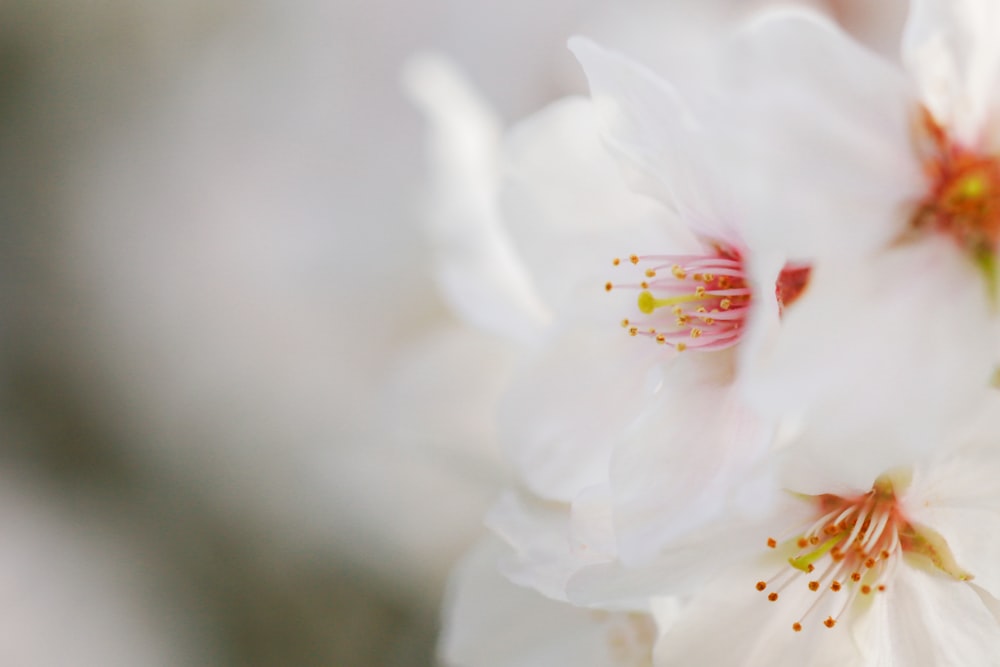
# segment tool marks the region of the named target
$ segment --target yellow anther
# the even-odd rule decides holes
[[[656,271],[652,269],[648,269],[644,272],[646,276],[651,278],[656,276]]]
[[[682,352],[686,350],[687,348],[686,344],[682,343],[677,343],[676,348],[677,352]]]
[[[702,330],[698,328],[692,328],[690,335],[691,338],[697,338],[701,336],[702,332]]]
[[[719,305],[722,310],[727,310],[732,306],[732,302],[729,298],[725,298],[721,300]]]
[[[634,254],[632,254],[629,259],[632,264],[637,264],[639,260],[638,256]]]
[[[638,334],[638,330],[637,327],[631,327],[629,330],[629,334],[632,336],[636,336]]]
[[[985,176],[981,173],[973,173],[961,179],[958,188],[958,195],[963,198],[968,199],[978,199],[983,197],[986,193],[988,185]]]
[[[613,285],[610,281],[605,284],[605,290],[609,292],[612,291],[613,287]]]
[[[664,344],[665,342],[665,336],[662,334],[660,334],[656,336],[656,342],[660,344]]]
[[[704,297],[706,293],[706,289],[702,286],[698,286],[695,291],[695,295],[700,298]]]
[[[620,263],[620,258],[616,257],[615,257],[612,262],[614,266],[618,266]]]
[[[621,321],[621,325],[623,328],[627,328],[628,327],[630,323],[628,319],[626,318]]]
[[[686,279],[687,275],[683,268],[679,265],[674,265],[671,270],[674,277],[680,280]]]

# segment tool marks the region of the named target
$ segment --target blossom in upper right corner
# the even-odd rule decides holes
[[[733,42],[724,89],[732,118],[750,131],[729,133],[724,151],[735,174],[730,185],[751,224],[768,224],[785,237],[792,256],[799,252],[812,261],[810,295],[789,314],[770,348],[746,360],[748,386],[762,409],[799,416],[804,423],[818,415],[851,429],[878,427],[911,444],[908,451],[930,450],[943,434],[942,428],[969,411],[989,385],[1000,357],[997,255],[1000,250],[1000,49],[994,36],[1000,27],[1000,5],[986,0],[914,0],[902,41],[902,66],[870,52],[821,15],[799,10],[770,12],[755,21]]]

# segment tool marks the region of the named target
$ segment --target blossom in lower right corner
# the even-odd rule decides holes
[[[802,461],[788,465],[787,496],[774,510],[756,545],[746,545],[743,559],[697,594],[656,649],[657,665],[767,665],[771,666],[880,665],[1000,666],[1000,488],[994,483],[1000,468],[1000,429],[980,427],[923,461],[886,471],[864,489],[831,479]],[[706,632],[726,634],[727,641],[706,641]],[[815,492],[822,485],[829,485],[828,492]]]

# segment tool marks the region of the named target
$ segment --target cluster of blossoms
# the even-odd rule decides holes
[[[459,567],[446,615],[442,651],[446,663],[471,667],[527,665],[1000,665],[1000,336],[1000,4],[989,0],[912,0],[898,63],[869,52],[822,14],[777,8],[756,16],[719,47],[717,67],[703,77],[666,77],[581,37],[570,43],[589,80],[592,97],[561,100],[502,135],[475,97],[455,82],[440,63],[426,62],[410,77],[417,95],[438,122],[448,164],[465,180],[460,193],[447,195],[456,178],[441,179],[462,253],[441,275],[454,304],[485,329],[517,341],[523,360],[499,410],[498,425],[518,479],[486,519],[493,534]]]

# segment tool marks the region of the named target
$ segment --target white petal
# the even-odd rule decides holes
[[[506,580],[497,571],[496,562],[502,550],[494,541],[486,540],[475,548],[456,569],[449,587],[438,650],[443,662],[452,667],[551,667],[555,665],[570,665],[582,667],[607,667],[624,653],[641,659],[643,652],[648,656],[656,632],[653,620],[648,615],[597,612],[548,599],[533,591],[519,587]]]
[[[655,402],[615,450],[611,465],[611,480],[615,502],[615,527],[623,560],[632,564],[647,560],[672,540],[717,517],[726,507],[733,487],[765,452],[770,441],[770,427],[755,416],[732,386],[732,351],[682,354],[666,368],[663,386]]]
[[[611,259],[617,254],[657,252],[689,252],[700,247],[687,231],[672,221],[673,216],[660,204],[627,188],[616,162],[602,144],[592,103],[582,98],[566,98],[537,113],[511,129],[504,141],[501,205],[506,227],[545,301],[554,311],[569,308],[583,285],[599,298],[604,293],[598,289],[610,278]]]
[[[964,570],[972,574],[976,583],[995,596],[1000,595],[1000,572],[997,565],[1000,561],[1000,490],[996,481],[1000,475],[1000,453],[996,446],[1000,436],[998,431],[989,440],[980,442],[977,448],[956,451],[949,450],[949,456],[928,465],[917,467],[903,502],[909,519],[917,525],[927,526],[941,535],[958,565]]]
[[[573,535],[571,508],[565,504],[544,502],[527,494],[509,491],[502,496],[490,511],[486,520],[488,527],[512,548],[500,561],[500,569],[510,580],[520,585],[530,587],[553,599],[566,600],[566,582],[579,568],[609,559],[607,543],[597,534],[602,530],[599,526],[588,534],[583,531]]]
[[[585,69],[591,88],[593,100],[603,123],[607,145],[621,157],[630,182],[637,190],[655,197],[677,210],[687,224],[700,234],[739,246],[740,238],[721,189],[724,184],[714,173],[712,160],[716,158],[712,136],[704,131],[701,120],[670,85],[648,70],[620,55],[602,48],[578,36],[570,41],[570,46]]]
[[[687,665],[734,667],[745,665],[765,665],[769,667],[845,667],[859,664],[857,651],[839,626],[828,630],[822,623],[829,611],[820,607],[802,621],[802,632],[794,632],[792,626],[811,605],[816,595],[803,586],[789,586],[775,602],[769,602],[766,594],[755,590],[755,583],[773,576],[782,565],[780,558],[766,558],[750,562],[722,576],[701,591],[683,610],[679,618],[657,645],[655,664],[664,666]]]
[[[907,464],[950,435],[951,425],[975,408],[990,376],[995,336],[981,275],[948,238],[932,238],[889,251],[864,263],[818,264],[802,297],[786,311],[782,326],[770,350],[762,348],[756,359],[746,359],[741,374],[748,398],[775,416],[799,415],[805,440],[815,440],[809,455],[819,457],[817,465],[829,467],[835,477],[864,489],[887,468]]]
[[[916,112],[915,95],[899,69],[858,45],[822,16],[802,11],[775,11],[751,26],[733,46],[730,92],[734,99],[730,113],[742,131],[726,135],[731,145],[722,166],[748,242],[754,247],[781,247],[794,259],[844,255],[853,256],[884,246],[898,235],[907,221],[905,206],[923,191],[924,178],[912,149],[911,119]]]
[[[488,106],[464,80],[451,63],[439,57],[427,55],[408,62],[404,78],[411,99],[425,112],[432,124],[432,174],[427,216],[438,265],[438,277],[442,290],[457,313],[473,325],[504,336],[530,340],[548,321],[548,314],[502,226],[498,210],[500,122]]]
[[[674,540],[654,559],[642,564],[625,566],[620,560],[587,565],[571,576],[566,588],[569,599],[579,604],[608,604],[633,600],[644,595],[664,596],[685,595],[698,591],[721,571],[755,559],[763,553],[769,553],[766,544],[769,537],[780,536],[791,526],[802,525],[814,517],[812,506],[787,493],[778,493],[772,478],[765,469],[764,474],[751,474],[745,486],[731,493],[729,510],[682,538]]]
[[[949,129],[959,141],[967,146],[978,146],[988,128],[990,114],[997,111],[997,87],[1000,82],[1000,42],[996,37],[1000,24],[1000,5],[993,0],[914,0],[904,34],[903,57],[918,85],[924,102],[937,121]]]
[[[972,587],[937,573],[921,571],[918,564],[907,561],[898,568],[885,593],[876,595],[871,608],[855,627],[855,640],[865,655],[865,664],[880,667],[902,667],[948,665],[974,665],[986,667],[1000,665],[1000,625]]]
[[[631,339],[615,323],[602,332],[568,331],[552,340],[534,362],[514,381],[501,413],[502,440],[529,488],[542,497],[570,502],[582,488],[606,482],[612,446],[624,428],[636,418],[653,394],[652,389],[659,380],[659,363],[666,351],[650,341]]]

